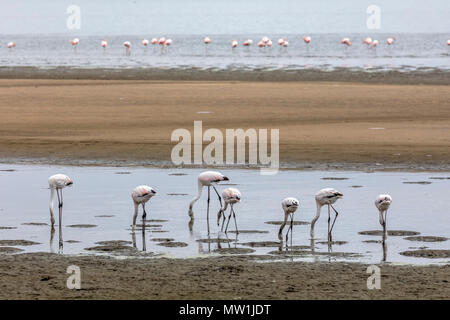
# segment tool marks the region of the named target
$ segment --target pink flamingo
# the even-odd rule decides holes
[[[341,40],[341,44],[346,44],[344,45],[351,46],[352,44],[352,43],[349,38],[345,38]]]
[[[7,45],[8,48],[11,49],[15,47],[16,47],[16,43],[14,42],[9,42]]]
[[[149,42],[149,40],[145,39],[142,40],[142,45],[146,47],[148,46]]]
[[[153,45],[157,44],[158,43],[158,39],[156,38],[152,38],[151,43]]]
[[[136,219],[138,215],[138,209],[139,205],[142,205],[143,211],[142,219],[145,220],[146,216],[147,216],[145,208],[145,204],[156,194],[156,191],[152,188],[148,186],[144,185],[139,185],[141,186],[138,186],[134,189],[133,190],[131,195],[134,203],[135,210],[133,218],[133,230],[136,225]]]
[[[190,203],[188,213],[191,218],[191,222],[194,218],[193,207],[196,201],[201,197],[202,191],[204,186],[208,187],[207,211],[207,220],[208,234],[210,233],[209,226],[209,215],[210,193],[210,188],[212,187],[216,193],[220,202],[220,206],[222,209],[222,201],[220,196],[215,186],[218,182],[223,181],[227,181],[230,179],[219,172],[213,171],[206,171],[199,174],[198,179],[198,193],[196,197],[194,197]]]
[[[372,38],[368,37],[366,38],[361,42],[364,44],[369,45],[367,46],[371,45],[372,41]]]
[[[388,37],[387,39],[387,43],[388,45],[392,45],[394,43],[395,39],[394,37]]]
[[[288,240],[289,231],[291,231],[291,239],[292,241],[293,224],[294,218],[294,214],[297,209],[299,206],[299,202],[296,198],[290,197],[287,198],[285,198],[282,202],[282,207],[285,215],[284,220],[284,221],[280,227],[278,235],[279,240],[282,241],[282,232],[287,223],[288,219],[289,216],[290,218],[290,226],[286,234],[286,243]]]
[[[107,45],[107,40],[103,40],[102,42],[101,40],[101,46],[102,48],[106,49]]]
[[[376,47],[378,45],[379,41],[377,40],[373,40],[370,46],[368,47],[372,48]]]
[[[224,200],[225,204],[224,208],[221,208],[218,213],[217,221],[218,225],[220,224],[220,220],[223,213],[223,221],[221,231],[223,231],[224,224],[226,219],[225,214],[226,208],[227,210],[228,205],[230,205],[230,213],[228,217],[228,221],[225,229],[225,233],[227,233],[228,226],[232,215],[233,215],[234,221],[235,222],[236,234],[238,234],[239,233],[237,225],[235,213],[234,208],[234,204],[239,203],[241,200],[241,193],[238,189],[234,188],[227,188],[222,192],[222,196]]]
[[[232,44],[231,44],[233,49],[237,47],[238,45],[238,41],[236,40],[232,40]]]
[[[126,41],[122,44],[125,46],[126,50],[126,54],[128,57],[131,53],[131,43],[128,41]]]
[[[304,36],[304,38],[303,39],[306,44],[309,44],[311,41],[311,37],[309,36]]]

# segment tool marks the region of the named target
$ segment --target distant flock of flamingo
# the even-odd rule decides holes
[[[142,46],[146,47],[150,44],[155,45],[160,45],[163,50],[173,44],[173,39],[166,39],[165,37],[157,38],[156,37],[149,40],[144,38],[141,42]],[[257,44],[257,47],[261,48],[268,47],[272,47],[273,41],[265,35]],[[374,48],[380,43],[379,40],[373,39],[371,37],[367,37],[361,42],[370,48]],[[277,43],[281,47],[288,47],[289,43],[285,37],[278,39]],[[126,55],[130,55],[131,51],[131,42],[126,40],[123,44],[126,51]],[[353,46],[350,38],[346,37],[341,40],[340,43],[347,46]],[[75,38],[69,41],[74,48],[76,48],[80,42],[79,38]],[[242,42],[242,46],[247,47],[251,46],[253,43],[253,39],[248,39]],[[397,38],[391,36],[386,39],[387,45],[393,45]],[[212,43],[211,37],[205,37],[203,41],[206,47]],[[304,36],[303,40],[306,44],[310,44],[312,40],[311,36]],[[231,47],[233,49],[239,46],[239,42],[236,40],[231,40]],[[107,40],[101,40],[100,46],[106,50],[108,44]],[[16,42],[10,42],[6,45],[9,49],[16,48]],[[450,38],[447,42],[447,45],[450,46]]]
[[[229,223],[232,216],[235,224],[236,234],[239,233],[234,205],[241,202],[241,192],[235,188],[227,188],[222,191],[222,198],[216,188],[217,184],[222,181],[227,181],[230,179],[219,172],[213,171],[206,171],[198,174],[198,193],[192,200],[189,205],[188,213],[192,223],[194,218],[193,205],[200,199],[204,187],[207,187],[208,192],[207,205],[207,227],[208,235],[210,234],[209,219],[210,193],[212,188],[217,195],[220,203],[220,209],[217,215],[217,225],[219,226],[222,218],[222,224],[221,231],[227,233]],[[314,239],[314,226],[320,216],[321,210],[323,206],[328,206],[328,243],[332,244],[332,231],[338,215],[338,211],[334,208],[333,204],[339,199],[343,197],[342,193],[332,188],[323,188],[315,194],[315,199],[317,207],[317,214],[311,222],[310,236]],[[56,191],[58,201],[59,217],[59,245],[61,249],[63,245],[61,228],[62,224],[63,196],[62,191],[65,187],[72,186],[73,182],[67,175],[61,174],[57,174],[49,177],[48,181],[51,194],[50,197],[50,215],[52,230],[54,230],[55,219],[54,218],[54,196]],[[145,208],[146,203],[156,194],[155,189],[146,185],[140,185],[133,189],[131,195],[134,206],[134,212],[132,225],[133,231],[136,226],[136,222],[139,210],[139,206],[142,206],[142,219],[145,221],[147,214]],[[278,234],[279,241],[283,241],[282,233],[285,226],[289,223],[289,227],[286,236],[286,243],[289,237],[289,232],[291,232],[291,242],[294,220],[294,214],[298,209],[300,204],[299,200],[293,197],[289,197],[282,200],[281,205],[284,212],[284,220],[280,227]],[[379,222],[383,228],[383,245],[387,237],[386,220],[388,210],[392,202],[392,197],[387,194],[381,194],[376,197],[375,205],[379,213]],[[331,223],[330,209],[334,210],[335,216],[332,224]],[[226,215],[226,211],[229,205],[230,209],[227,219]],[[223,198],[225,205],[221,204]],[[225,232],[223,229],[226,221]]]

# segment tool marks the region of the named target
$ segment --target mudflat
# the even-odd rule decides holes
[[[450,266],[405,266],[381,265],[381,290],[367,290],[367,265],[356,263],[329,263],[269,262],[259,263],[260,256],[228,256],[192,259],[173,259],[159,258],[118,260],[113,258],[97,256],[68,256],[44,253],[31,253],[29,254],[2,255],[0,259],[0,299],[447,299],[450,295]],[[77,265],[81,271],[81,290],[69,290],[66,286],[67,279],[70,275],[65,272],[70,265]]]
[[[412,167],[428,166],[437,170],[448,170],[450,161],[450,87],[445,85],[420,85],[335,82],[256,82],[221,81],[209,82],[193,81],[84,80],[40,80],[2,79],[0,85],[0,158],[44,159],[69,164],[91,160],[115,163],[133,161],[170,163],[171,150],[176,143],[171,141],[172,130],[183,128],[193,131],[194,120],[203,120],[203,130],[210,128],[224,129],[280,128],[280,162],[286,164],[303,163],[313,167],[318,164],[345,163],[350,169],[375,164]]]

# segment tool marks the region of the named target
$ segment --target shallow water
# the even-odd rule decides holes
[[[257,170],[245,170],[241,169],[221,170],[242,193],[242,202],[236,206],[237,220],[241,233],[236,237],[236,233],[221,234],[215,222],[219,207],[217,198],[213,192],[211,196],[211,239],[222,239],[219,245],[217,240],[199,242],[198,239],[208,239],[206,231],[206,191],[194,207],[195,221],[191,231],[189,227],[188,204],[197,191],[197,176],[201,169],[180,169],[55,166],[0,164],[0,240],[30,240],[41,244],[26,246],[13,246],[28,252],[58,252],[58,226],[56,230],[54,242],[50,245],[50,225],[39,225],[49,222],[48,200],[49,196],[47,180],[50,175],[59,172],[67,173],[74,181],[74,187],[64,189],[64,201],[63,224],[64,254],[95,254],[84,249],[100,245],[95,242],[114,240],[135,241],[136,248],[141,252],[145,244],[146,251],[170,257],[195,257],[218,253],[214,251],[220,246],[227,253],[227,248],[250,249],[254,250],[251,254],[264,255],[280,249],[276,246],[244,245],[249,242],[277,241],[278,225],[265,223],[284,219],[280,201],[289,195],[300,199],[300,208],[295,215],[295,220],[309,222],[315,215],[316,208],[314,198],[315,192],[324,187],[333,187],[344,193],[344,197],[337,202],[335,207],[340,213],[333,231],[333,241],[346,243],[332,245],[333,256],[327,254],[329,249],[326,243],[327,214],[324,208],[315,229],[314,255],[308,254],[290,259],[306,261],[349,261],[371,263],[381,262],[383,255],[382,244],[363,241],[380,240],[379,236],[359,235],[361,231],[380,230],[377,211],[374,205],[376,195],[387,192],[393,197],[393,203],[388,213],[388,229],[416,231],[422,236],[437,236],[450,238],[450,217],[446,203],[450,183],[450,179],[429,179],[435,177],[449,177],[450,173],[375,172],[283,171],[273,176],[261,176]],[[407,240],[402,236],[390,236],[387,241],[387,262],[419,264],[448,263],[449,259],[433,259],[409,257],[398,254],[411,248],[450,249],[450,241],[422,242]],[[130,226],[134,212],[130,192],[138,184],[147,184],[155,188],[158,193],[147,205],[148,214],[147,219],[156,219],[147,223],[144,243],[141,230],[136,230],[134,240]],[[296,250],[311,251],[311,243],[308,224],[295,225],[292,244]],[[188,245],[183,247],[158,245],[165,240],[156,238],[170,238]],[[430,181],[432,184],[405,184],[405,182]],[[87,228],[69,227],[74,225],[91,225]],[[340,256],[340,252],[359,254],[348,256]],[[324,177],[349,179],[323,180]],[[230,222],[230,230],[234,230],[234,223]],[[219,192],[227,186],[218,186]],[[244,230],[264,231],[255,233]]]
[[[80,43],[75,50],[69,42],[73,37],[58,35],[2,35],[3,39],[17,42],[17,48],[9,49],[4,46],[0,46],[0,66],[29,66],[46,68],[61,67],[94,68],[150,68],[184,70],[196,68],[214,71],[254,70],[263,71],[283,70],[288,71],[309,69],[330,70],[341,68],[355,70],[374,71],[398,70],[403,72],[414,71],[449,70],[450,49],[447,44],[447,34],[396,34],[396,43],[390,46],[386,44],[386,39],[393,34],[379,33],[373,35],[369,34],[310,34],[312,40],[309,45],[304,44],[301,34],[242,34],[210,35],[212,42],[207,49],[203,43],[203,36],[197,35],[169,34],[163,36],[173,39],[173,45],[164,51],[157,45],[141,46],[142,38],[160,37],[164,35],[116,35],[107,37],[102,35],[80,37]],[[360,42],[368,35],[381,42],[376,48],[370,49]],[[259,48],[255,45],[264,36],[268,36],[274,43],[272,48]],[[289,48],[281,48],[276,41],[283,36],[289,41]],[[124,40],[132,43],[131,56],[125,56]],[[339,44],[343,37],[350,37],[354,45],[350,47]],[[242,42],[250,38],[254,41],[252,47],[242,47]],[[239,41],[240,46],[232,51],[230,42],[235,39]],[[104,51],[100,44],[106,38],[109,46]]]

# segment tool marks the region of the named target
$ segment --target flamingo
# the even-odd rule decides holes
[[[172,39],[168,39],[165,41],[165,45],[168,46],[170,46],[172,43],[173,42]]]
[[[388,37],[387,39],[387,43],[388,45],[392,45],[394,43],[395,39],[394,37]]]
[[[272,42],[273,44],[272,40],[269,40],[267,43],[267,44],[268,47],[272,47]]]
[[[77,38],[75,38],[70,41],[72,45],[72,46],[76,47],[79,43],[79,39]]]
[[[263,41],[259,41],[257,44],[257,45],[259,48],[267,46],[266,45]]]
[[[232,40],[232,48],[236,48],[238,45],[238,41],[236,40]]]
[[[332,238],[331,233],[337,217],[338,213],[333,205],[338,199],[343,197],[342,193],[332,188],[325,188],[316,193],[315,197],[317,208],[317,213],[311,223],[311,238],[314,238],[314,226],[317,220],[319,219],[322,206],[327,205],[328,207],[328,241],[331,242]],[[330,230],[330,207],[332,208],[336,215]]]
[[[280,227],[278,235],[279,240],[282,241],[282,232],[287,222],[289,216],[291,219],[290,226],[286,234],[286,243],[288,240],[289,231],[291,231],[291,241],[292,239],[293,221],[295,212],[299,206],[299,202],[296,198],[290,197],[283,199],[282,202],[282,206],[285,215],[283,224]]]
[[[447,46],[448,44],[450,47],[450,38],[447,42]]]
[[[154,45],[158,43],[158,39],[156,38],[152,38],[151,42],[153,46]]]
[[[224,200],[225,204],[224,208],[221,208],[218,213],[217,222],[218,226],[220,224],[220,220],[223,213],[223,221],[221,231],[223,231],[224,224],[226,219],[225,216],[225,212],[228,206],[229,204],[230,206],[230,213],[228,217],[228,221],[225,230],[226,234],[231,217],[232,214],[235,222],[236,234],[239,234],[238,230],[235,213],[234,208],[234,204],[235,204],[241,201],[241,193],[238,189],[234,188],[227,188],[222,192],[222,196]]]
[[[63,202],[62,191],[65,187],[73,185],[73,181],[66,175],[62,174],[51,175],[48,180],[50,191],[50,201],[49,205],[51,221],[51,227],[54,232],[54,223],[55,225],[53,202],[54,204],[54,196],[55,190],[58,198],[59,218],[59,247],[61,250],[63,246],[62,235],[62,214]]]
[[[251,45],[253,42],[251,39],[247,39],[249,40],[244,41],[242,45],[247,47]]]
[[[222,201],[220,196],[216,188],[215,189],[215,184],[221,181],[227,181],[230,179],[219,172],[213,171],[206,171],[199,174],[198,179],[198,193],[196,197],[194,197],[190,203],[188,212],[190,217],[191,217],[191,221],[194,219],[193,206],[196,201],[201,197],[203,187],[206,186],[208,187],[207,211],[207,220],[208,234],[210,233],[209,226],[209,214],[210,192],[210,187],[212,187],[216,193],[220,202],[220,206],[222,209]]]
[[[287,40],[285,40],[282,45],[284,47],[288,47],[289,43]]]
[[[166,41],[166,38],[165,37],[161,37],[158,41],[159,46],[160,45],[164,45]]]
[[[344,38],[341,40],[341,44],[346,44],[344,45],[351,46],[352,44],[352,43],[349,38]]]
[[[148,186],[144,185],[140,185],[133,189],[131,196],[133,200],[134,204],[135,210],[133,218],[133,229],[136,225],[136,220],[138,213],[138,209],[139,205],[142,205],[143,211],[142,219],[144,220],[145,219],[147,214],[146,215],[145,205],[150,199],[152,197],[156,194],[156,191],[152,188]]]
[[[286,40],[284,39],[286,38],[281,38],[278,40],[278,43],[281,47]]]
[[[270,40],[267,36],[266,36],[262,38],[262,42],[265,44]]]
[[[149,43],[149,40],[145,39],[142,40],[142,45],[146,47]]]
[[[311,37],[309,36],[304,36],[304,38],[303,39],[306,44],[309,44],[311,41]]]
[[[370,46],[372,42],[372,38],[368,37],[366,38],[361,42],[369,46],[369,44]]]
[[[131,52],[131,43],[128,41],[126,41],[122,44],[125,46],[126,50],[126,55],[129,56]]]
[[[101,48],[102,46],[105,50],[107,46],[107,40],[103,40],[102,42],[101,40]]]
[[[377,40],[373,40],[370,46],[368,47],[372,48],[376,47],[378,45],[379,41]]]
[[[9,42],[7,45],[8,48],[11,49],[15,47],[16,47],[16,43],[14,42]]]
[[[207,45],[211,43],[211,39],[209,37],[205,37],[204,40],[203,39],[205,45]]]
[[[379,221],[380,223],[383,227],[383,243],[384,243],[387,236],[386,219],[387,221],[387,211],[392,202],[392,198],[390,195],[386,194],[382,194],[378,195],[375,201],[375,205],[379,211]],[[384,214],[385,212],[384,217],[383,216],[383,212]]]

